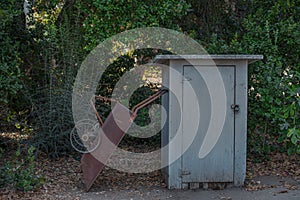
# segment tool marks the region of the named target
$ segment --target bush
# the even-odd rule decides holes
[[[20,58],[20,50],[21,44],[15,33],[17,26],[20,26],[21,15],[21,11],[20,7],[22,4],[14,0],[9,3],[0,2],[0,21],[1,19],[0,28],[0,43],[1,49],[0,58],[0,104],[7,104],[16,97],[18,92],[22,89],[21,74],[20,66],[22,62]]]
[[[296,152],[300,153],[300,120],[299,122],[300,114],[300,51],[299,47],[300,43],[300,21],[295,17],[300,15],[299,11],[300,5],[299,1],[277,1],[269,5],[268,13],[264,8],[258,9],[255,14],[251,15],[245,20],[244,25],[247,32],[243,38],[243,46],[247,46],[248,50],[247,53],[263,54],[265,58],[263,62],[258,63],[250,69],[249,85],[250,89],[249,103],[254,106],[249,109],[251,123],[249,127],[253,130],[256,128],[261,129],[266,126],[268,133],[277,138],[279,142],[283,142],[289,154]],[[259,22],[257,22],[258,17],[263,16]],[[257,123],[257,120],[264,123]]]
[[[261,54],[266,58],[263,61],[257,62],[249,67],[249,115],[248,119],[249,123],[249,134],[255,134],[260,133],[258,136],[262,138],[260,147],[258,147],[256,138],[248,143],[252,152],[260,152],[267,153],[276,147],[274,143],[268,145],[265,141],[268,136],[278,141],[281,145],[276,149],[286,151],[290,154],[297,152],[300,153],[300,95],[300,51],[299,47],[300,43],[300,24],[299,20],[296,16],[300,15],[300,1],[281,1],[268,1],[262,5],[259,1],[254,1],[254,12],[245,18],[243,22],[243,28],[245,33],[241,35],[236,34],[234,38],[229,42],[219,39],[215,35],[210,46],[210,52],[234,53]]]
[[[19,147],[15,153],[15,156],[13,161],[6,162],[0,169],[0,188],[3,187],[8,187],[6,186],[12,187],[18,190],[25,191],[34,190],[41,186],[44,182],[44,178],[39,176],[35,174],[34,159],[35,159],[34,154],[35,149],[34,147],[30,147],[27,151],[25,155],[22,152],[19,145]],[[2,153],[0,150],[0,157],[2,157]]]
[[[31,75],[32,79],[27,83],[32,85],[30,92],[32,106],[31,119],[34,129],[34,133],[31,139],[27,141],[29,144],[46,153],[52,158],[66,155],[73,152],[69,135],[74,126],[72,111],[72,95],[73,85],[76,75],[78,67],[82,59],[81,48],[82,50],[82,40],[77,28],[72,26],[66,15],[64,22],[56,27],[53,23],[43,27],[42,33],[37,33],[45,35],[36,45],[42,50],[39,54],[41,57],[32,70]]]
[[[87,43],[86,50],[89,51],[96,47],[101,42],[106,39],[123,31],[137,28],[158,26],[167,28],[178,29],[180,28],[176,23],[178,19],[187,13],[187,11],[190,6],[186,1],[172,0],[157,1],[147,0],[142,1],[138,0],[121,0],[117,1],[111,0],[104,1],[96,0],[89,0],[84,3],[78,1],[76,7],[81,11],[81,15],[85,16],[82,25],[85,32],[84,38]]]

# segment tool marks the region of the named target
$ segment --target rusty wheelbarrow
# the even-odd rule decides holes
[[[117,101],[114,107],[106,119],[104,123],[103,122],[95,107],[93,103],[91,103],[93,109],[96,115],[98,121],[101,126],[100,133],[96,139],[99,143],[97,142],[93,144],[96,147],[87,153],[83,154],[81,161],[81,166],[83,173],[83,179],[87,191],[89,190],[99,174],[100,174],[109,158],[115,150],[118,145],[133,122],[136,117],[138,110],[144,107],[160,97],[169,91],[165,89],[162,89],[153,95],[144,100],[136,105],[130,110],[118,102]],[[105,97],[99,96],[94,97],[103,100],[110,100],[114,101],[113,99],[109,99]]]

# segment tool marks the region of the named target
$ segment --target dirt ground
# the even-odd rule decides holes
[[[36,191],[22,192],[7,188],[0,190],[0,200],[21,199],[29,199],[27,200],[42,199],[52,200],[61,199],[71,200],[118,199],[130,200],[141,199],[151,199],[155,200],[164,199],[249,199],[300,199],[300,169],[299,156],[288,156],[284,154],[275,153],[270,156],[270,160],[262,163],[253,163],[249,158],[247,162],[247,179],[244,187],[228,187],[223,190],[206,190],[202,189],[194,190],[168,190],[159,171],[143,174],[130,174],[107,168],[102,171],[90,191],[86,193],[82,180],[82,174],[79,159],[70,158],[63,158],[54,161],[45,158],[45,156],[41,156],[37,159],[36,164],[37,174],[42,174],[46,177],[46,182],[41,188]]]

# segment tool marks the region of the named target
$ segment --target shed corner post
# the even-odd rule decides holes
[[[246,165],[247,143],[247,111],[248,97],[247,99],[248,91],[248,60],[240,60],[236,62],[236,78],[235,82],[236,86],[235,88],[236,92],[235,97],[235,104],[239,105],[240,110],[235,115],[235,128],[234,149],[234,186],[240,186],[244,185],[246,174]]]

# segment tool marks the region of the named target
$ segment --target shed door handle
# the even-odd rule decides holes
[[[239,112],[240,110],[240,109],[239,105],[235,104],[232,104],[231,107],[232,110],[233,108],[234,112]]]

